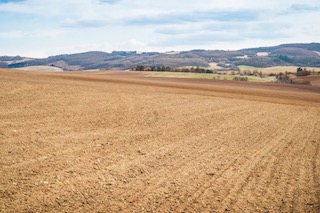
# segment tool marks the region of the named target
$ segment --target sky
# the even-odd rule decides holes
[[[67,54],[90,51],[157,51],[161,52],[200,49],[212,50],[214,49],[233,50],[252,47],[271,46],[286,43],[299,43],[320,42],[320,0],[314,0],[179,0],[40,0],[0,0],[0,55],[16,55],[34,57],[44,57],[62,54]]]

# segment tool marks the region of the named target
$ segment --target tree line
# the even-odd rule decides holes
[[[167,66],[148,66],[138,65],[132,70],[139,71],[155,71],[159,72],[163,71],[172,72],[184,72],[201,73],[213,73],[213,71],[209,69],[205,69],[197,66],[198,67],[187,67],[175,68]]]
[[[297,78],[292,78],[292,73],[288,73],[288,72],[276,74],[275,77],[278,81],[279,82],[292,84],[296,84],[311,85],[310,81],[299,78],[297,77],[312,75],[320,75],[320,74],[319,70],[317,73],[315,70],[307,70],[307,68],[303,68],[299,67],[298,66],[297,71],[295,74]]]

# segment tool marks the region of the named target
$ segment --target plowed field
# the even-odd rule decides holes
[[[205,80],[150,78],[145,73],[125,72],[42,73],[5,70],[0,71],[0,212],[226,212],[320,212],[320,87]]]

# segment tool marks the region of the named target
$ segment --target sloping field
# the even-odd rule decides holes
[[[315,75],[311,76],[301,76],[298,78],[305,80],[310,81],[311,85],[318,86],[320,87],[320,75],[315,76]]]
[[[61,68],[52,66],[27,66],[29,67],[15,68],[18,70],[29,71],[44,72],[63,72],[63,70]]]
[[[0,70],[0,212],[226,212],[320,212],[320,95],[318,87],[191,79],[148,78],[143,73],[127,72],[46,73]]]
[[[262,71],[263,74],[275,74],[289,72],[296,73],[298,67],[296,66],[279,66],[263,68],[255,67],[251,66],[247,66],[241,65],[242,66],[238,66],[241,71]],[[313,71],[313,70],[318,72],[320,69],[319,67],[305,67],[309,70]]]
[[[149,76],[153,77],[157,77],[182,78],[188,78],[207,79],[227,80],[232,80],[236,77],[241,77],[240,75],[224,74],[203,73],[198,73],[178,72],[159,72],[151,71],[150,73],[149,71]],[[262,78],[255,76],[247,76],[247,81],[254,82],[270,82],[274,81],[275,78],[273,77],[268,77]]]

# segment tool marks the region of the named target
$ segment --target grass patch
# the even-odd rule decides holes
[[[239,75],[223,74],[200,73],[193,73],[173,72],[148,72],[150,73],[149,76],[152,77],[158,77],[185,78],[207,79],[226,80],[233,80],[237,75],[239,78]],[[254,76],[247,76],[249,82],[269,82],[273,81],[273,78],[268,77],[264,78],[262,78]]]
[[[263,68],[255,67],[251,66],[247,66],[241,65],[242,66],[238,66],[241,71],[260,71],[264,74],[277,74],[281,72],[284,73],[287,72],[285,71],[295,73],[297,70],[298,66],[279,66]],[[314,71],[320,70],[320,68],[318,67],[305,67],[309,70],[316,70]]]

